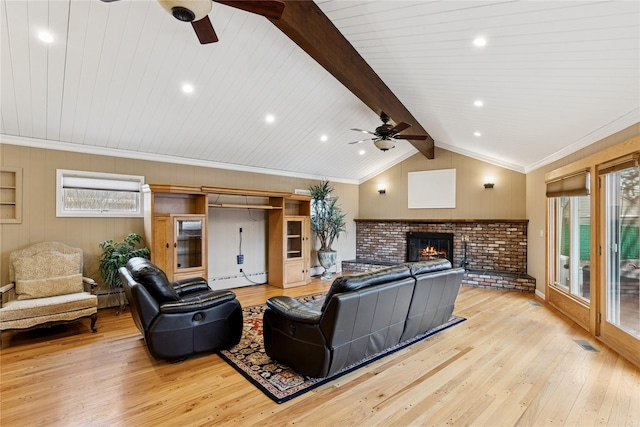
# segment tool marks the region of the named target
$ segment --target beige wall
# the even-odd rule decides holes
[[[358,218],[363,219],[526,219],[525,190],[526,178],[523,174],[446,150],[436,148],[434,160],[427,159],[421,154],[417,154],[360,185],[360,210]],[[456,209],[408,209],[408,172],[433,170],[456,169]],[[495,177],[495,188],[485,190],[483,183],[486,175]],[[380,182],[386,185],[386,194],[379,194],[377,190]]]
[[[537,290],[543,294],[545,285],[545,260],[546,204],[544,176],[547,172],[639,135],[640,127],[639,123],[591,145],[567,157],[525,175],[445,150],[436,148],[436,159],[429,160],[417,154],[360,185],[334,183],[342,207],[348,214],[348,231],[335,245],[341,259],[355,258],[355,226],[353,219],[529,219],[528,273],[537,279]],[[147,183],[161,184],[208,185],[281,191],[292,191],[296,188],[307,188],[311,180],[138,160],[33,148],[2,144],[0,148],[0,165],[23,167],[23,224],[0,224],[0,277],[2,285],[8,282],[8,255],[11,251],[45,240],[58,240],[85,250],[85,272],[97,278],[98,242],[107,239],[121,239],[130,232],[143,232],[142,219],[96,218],[55,218],[55,173],[58,168],[103,172],[144,175]],[[407,209],[407,172],[444,169],[457,169],[457,197],[455,209]],[[485,190],[482,184],[485,175],[494,175],[496,188]],[[383,195],[378,194],[377,185],[384,182],[388,191]]]
[[[536,170],[528,173],[526,177],[526,216],[529,220],[528,273],[537,279],[536,289],[538,293],[544,294],[546,281],[545,272],[546,218],[547,202],[545,194],[545,174],[549,172],[598,152],[604,149],[640,135],[640,122],[621,131],[607,137],[564,158]]]
[[[0,279],[2,284],[8,283],[8,257],[10,252],[41,241],[55,240],[83,249],[85,254],[85,273],[100,281],[97,268],[100,253],[98,245],[100,241],[111,239],[121,240],[130,232],[143,233],[143,219],[136,218],[57,218],[55,203],[56,169],[65,169],[127,174],[144,175],[146,183],[161,184],[203,185],[293,192],[295,188],[307,189],[312,180],[166,163],[44,149],[0,144],[0,166],[23,167],[23,220],[21,224],[0,224]],[[335,191],[344,210],[348,212],[347,223],[347,234],[339,239],[334,246],[342,259],[355,258],[355,225],[353,221],[358,211],[358,185],[334,183]],[[211,245],[209,250],[227,250]],[[316,265],[316,260],[312,259],[311,265]],[[236,251],[236,246],[227,249]]]

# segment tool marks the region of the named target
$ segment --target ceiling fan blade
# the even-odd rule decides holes
[[[356,144],[369,141],[373,139],[364,139],[366,140],[361,140],[348,143],[349,144]]]
[[[395,139],[414,140],[425,140],[429,138],[429,136],[427,135],[394,135],[393,138]]]
[[[404,122],[402,122],[397,124],[388,132],[391,134],[395,134],[400,132],[410,127],[411,125]]]
[[[369,134],[373,135],[377,135],[373,132],[369,131],[356,128],[352,128],[351,130],[355,131]]]
[[[215,42],[219,41],[211,22],[208,16],[205,17],[197,21],[192,21],[191,23],[196,34],[201,44],[206,44]]]
[[[100,0],[103,2],[110,2],[117,1],[119,0]]]
[[[272,19],[279,20],[284,10],[285,4],[283,1],[275,0],[212,0],[214,1],[229,6],[249,12],[261,15]]]

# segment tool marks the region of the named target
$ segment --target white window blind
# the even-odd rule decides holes
[[[121,217],[138,217],[143,216],[141,192],[141,187],[144,183],[144,176],[113,174],[68,170],[57,170],[56,206],[57,216],[89,217],[94,216]]]

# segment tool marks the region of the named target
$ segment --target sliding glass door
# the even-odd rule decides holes
[[[640,256],[639,252],[640,238],[639,232],[640,224],[640,169],[636,167],[630,167],[612,171],[601,176],[601,197],[604,202],[602,206],[604,213],[603,235],[601,250],[603,261],[602,274],[604,280],[601,319],[601,336],[624,345],[630,352],[640,352]]]

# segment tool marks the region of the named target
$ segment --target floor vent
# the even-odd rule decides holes
[[[598,352],[598,350],[585,340],[574,340],[577,344],[581,346],[584,350],[594,352]]]
[[[534,300],[529,300],[529,303],[534,306],[540,307],[541,305],[541,304]]]

